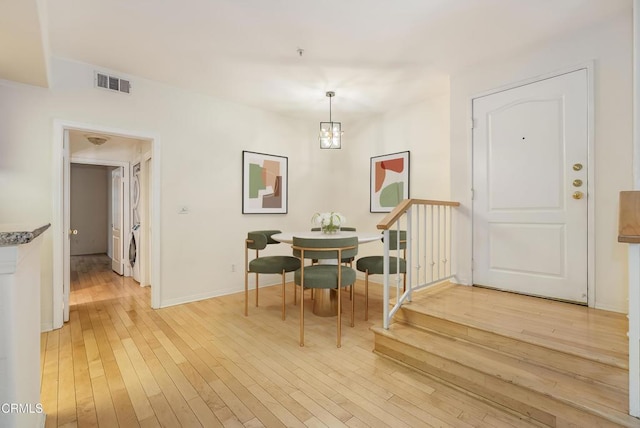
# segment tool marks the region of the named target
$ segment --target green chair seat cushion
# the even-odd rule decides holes
[[[304,266],[304,286],[307,288],[330,288],[335,289],[338,282],[338,265],[321,265]],[[341,266],[342,272],[342,283],[341,287],[345,287],[354,283],[356,279],[356,273],[354,269],[345,266]],[[301,285],[301,269],[295,270],[294,279],[296,285]]]
[[[298,258],[290,256],[265,256],[250,261],[249,266],[249,272],[252,272],[266,274],[273,274],[282,273],[283,269],[286,272],[291,272],[300,268],[300,261]]]
[[[367,270],[371,274],[383,274],[384,264],[384,260],[383,256],[370,256],[366,257],[363,257],[357,260],[356,267],[358,271],[366,272]],[[390,274],[397,274],[397,257],[389,257]],[[406,273],[406,260],[400,257],[400,273]]]

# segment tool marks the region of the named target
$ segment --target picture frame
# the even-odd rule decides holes
[[[370,164],[370,212],[390,212],[403,200],[409,198],[410,192],[410,152],[407,151],[388,154],[371,157]]]
[[[248,151],[242,151],[242,214],[286,214],[288,210],[288,157]]]

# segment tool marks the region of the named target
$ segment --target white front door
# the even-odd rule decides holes
[[[122,167],[112,169],[112,241],[113,247],[112,270],[120,275],[123,275],[124,268],[123,257],[123,212],[123,190]]]
[[[588,249],[587,163],[588,159],[588,91],[587,70],[583,69],[555,77],[474,99],[473,106],[473,283],[526,294],[587,303]]]

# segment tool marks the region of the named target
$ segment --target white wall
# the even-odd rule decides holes
[[[132,77],[132,95],[113,93],[93,88],[94,67],[56,58],[52,61],[53,87],[49,90],[0,81],[0,185],[3,201],[0,207],[2,223],[28,222],[45,223],[53,219],[53,173],[52,132],[54,119],[124,130],[145,135],[157,135],[162,144],[161,173],[161,306],[240,291],[243,287],[244,240],[247,231],[259,229],[308,230],[311,217],[315,211],[338,210],[348,215],[351,225],[372,230],[383,215],[369,213],[369,156],[405,150],[412,150],[412,195],[428,197],[447,197],[446,142],[448,138],[447,97],[443,96],[382,117],[345,125],[345,148],[337,151],[320,150],[317,137],[319,119],[292,118],[184,91]],[[289,160],[289,213],[285,215],[241,215],[241,155],[242,149],[286,156]],[[52,242],[50,234],[43,244],[42,318],[45,325],[52,321]],[[420,189],[420,181],[441,183],[437,189]],[[280,244],[266,253],[287,253],[290,249]],[[190,214],[177,214],[181,206],[189,206]],[[73,156],[81,156],[74,148]]]
[[[0,223],[46,224],[52,222],[51,175],[51,141],[49,117],[46,113],[46,107],[39,102],[34,105],[29,105],[29,100],[47,94],[45,89],[14,84],[0,84],[0,196],[3,202],[0,206]],[[51,229],[42,235],[41,267],[42,289],[41,301],[42,311],[42,322],[44,327],[51,325],[52,247],[52,234]]]
[[[324,197],[330,200],[331,192],[313,192],[322,187],[320,179],[330,166],[317,152],[317,121],[294,119],[236,104],[179,90],[132,77],[132,95],[113,93],[93,88],[94,67],[55,58],[52,62],[53,88],[49,90],[0,81],[0,186],[3,202],[0,206],[1,223],[47,223],[53,219],[53,173],[52,132],[54,119],[125,130],[147,135],[157,135],[162,142],[162,154],[161,177],[161,304],[166,305],[242,290],[243,243],[248,230],[269,228],[294,229],[307,228],[312,212],[328,205],[315,202]],[[290,192],[289,215],[241,215],[241,153],[243,149],[289,156]],[[49,233],[43,242],[42,301],[43,324],[52,325],[52,241]],[[190,215],[179,215],[178,211],[183,204],[190,207]],[[283,245],[277,251],[288,251]],[[237,271],[230,271],[233,263]]]
[[[337,185],[336,207],[317,207],[323,210],[337,210],[346,215],[349,223],[361,230],[375,231],[377,223],[385,217],[386,213],[370,213],[370,157],[403,151],[410,151],[410,197],[439,200],[449,200],[450,195],[449,154],[449,109],[450,111],[448,88],[443,88],[443,94],[425,100],[419,103],[381,115],[343,126],[345,133],[342,154],[335,155],[335,162],[340,166],[335,174],[342,184]],[[359,255],[381,254],[382,244],[368,244],[359,247]]]
[[[589,61],[595,61],[595,196],[595,231],[595,307],[626,313],[627,285],[626,246],[617,243],[618,191],[632,188],[632,21],[629,15],[616,17],[594,28],[569,37],[549,41],[526,52],[486,63],[451,77],[451,185],[452,199],[461,202],[462,220],[458,229],[459,282],[471,283],[471,224],[470,220],[471,158],[470,104],[473,96],[486,91]]]
[[[79,231],[77,235],[72,235],[70,240],[71,250],[71,255],[77,255],[107,253],[108,243],[107,225],[108,221],[108,200],[110,196],[107,192],[108,187],[107,174],[107,167],[93,165],[71,164],[70,198],[70,210],[71,228]]]

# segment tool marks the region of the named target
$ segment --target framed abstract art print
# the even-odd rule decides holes
[[[242,214],[286,214],[288,207],[288,157],[246,151],[242,152],[243,163],[242,172],[243,176],[242,183]]]
[[[370,212],[390,212],[403,200],[409,198],[409,185],[410,151],[406,151],[396,153],[372,157],[370,167]]]

